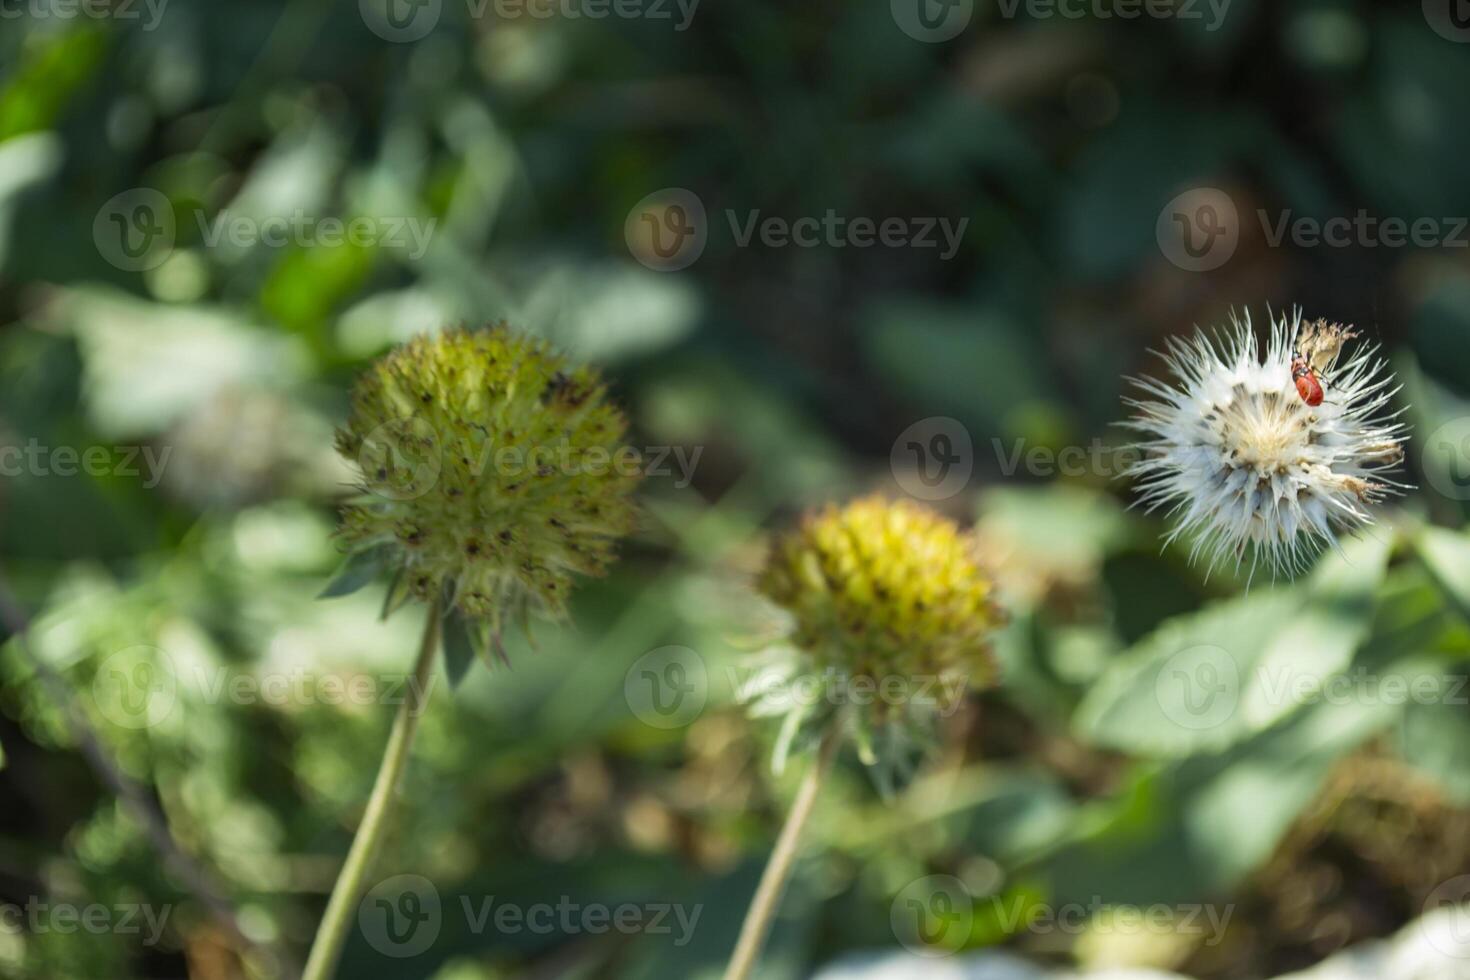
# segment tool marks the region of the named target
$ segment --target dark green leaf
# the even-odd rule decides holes
[[[387,552],[382,549],[372,549],[350,555],[318,597],[323,599],[340,597],[354,593],[368,584],[387,567]]]
[[[452,690],[457,689],[476,657],[476,649],[471,633],[471,628],[460,613],[452,610],[443,620],[442,637],[446,671]]]

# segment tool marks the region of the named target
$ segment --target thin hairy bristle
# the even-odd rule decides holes
[[[1135,446],[1141,457],[1127,472],[1136,479],[1142,506],[1151,512],[1163,509],[1174,524],[1164,543],[1191,537],[1190,561],[1205,559],[1211,568],[1223,561],[1262,563],[1278,573],[1297,575],[1325,548],[1337,547],[1339,533],[1349,533],[1373,523],[1368,508],[1403,487],[1383,474],[1402,460],[1404,432],[1397,413],[1383,414],[1398,389],[1374,346],[1351,350],[1346,345],[1359,335],[1349,326],[1318,320],[1304,323],[1299,309],[1274,321],[1263,359],[1248,313],[1208,335],[1201,331],[1187,339],[1169,338],[1161,355],[1173,377],[1173,384],[1151,378],[1132,379],[1142,396],[1124,400],[1136,413],[1126,424],[1141,435]],[[1312,372],[1303,384],[1320,383],[1325,394],[1319,405],[1311,405],[1293,376],[1292,359],[1299,352]]]

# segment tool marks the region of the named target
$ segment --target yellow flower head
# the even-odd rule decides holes
[[[817,669],[854,677],[963,677],[970,687],[989,687],[997,673],[989,654],[988,636],[1005,619],[993,600],[992,582],[977,561],[974,538],[951,521],[915,503],[869,497],[838,507],[829,505],[776,543],[759,580],[760,591],[791,613],[795,621],[793,642],[811,657]]]
[[[550,617],[563,616],[574,573],[600,574],[610,561],[615,541],[634,527],[635,511],[630,496],[642,473],[638,453],[622,444],[627,424],[593,369],[572,366],[547,344],[501,326],[483,330],[457,329],[415,339],[371,365],[354,387],[350,421],[337,437],[338,450],[361,467],[361,495],[343,508],[340,534],[353,552],[373,554],[380,564],[397,570],[396,595],[428,599],[437,595],[465,618],[487,621],[498,634],[503,614],[533,608]]]

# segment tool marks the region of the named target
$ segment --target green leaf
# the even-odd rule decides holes
[[[332,579],[317,597],[321,599],[342,597],[356,592],[368,584],[381,572],[385,570],[389,553],[386,549],[376,548],[349,555]]]
[[[1470,805],[1470,707],[1466,701],[1468,691],[1461,677],[1447,678],[1439,700],[1416,701],[1406,707],[1399,736],[1399,745],[1402,756],[1408,764],[1435,780],[1451,801],[1460,806]]]
[[[1413,536],[1415,551],[1429,572],[1433,581],[1459,615],[1470,622],[1470,540],[1460,533],[1437,527],[1425,527]]]
[[[476,648],[469,625],[458,611],[452,610],[444,619],[442,629],[442,639],[446,671],[452,690],[457,689],[477,655]]]
[[[1213,605],[1197,613],[1169,620],[1119,658],[1085,697],[1074,719],[1080,736],[1099,745],[1143,755],[1177,758],[1200,752],[1219,751],[1278,722],[1312,699],[1329,677],[1348,666],[1371,627],[1378,589],[1386,570],[1389,542],[1365,537],[1346,543],[1343,553],[1327,555],[1311,578],[1303,584],[1256,593]]]

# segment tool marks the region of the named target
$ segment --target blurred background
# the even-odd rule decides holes
[[[717,977],[802,766],[771,774],[771,727],[747,720],[736,684],[762,617],[746,589],[768,534],[813,504],[868,491],[913,495],[978,529],[1013,620],[997,644],[1007,683],[967,702],[942,723],[939,749],[909,787],[886,801],[846,756],[815,815],[760,976],[795,979],[858,951],[1013,952],[1041,965],[1149,965],[1207,979],[1272,977],[1409,926],[1426,908],[1470,894],[1470,545],[1462,533],[1470,490],[1469,20],[1462,2],[883,0],[774,4],[709,0],[151,0],[0,0],[0,574],[11,641],[0,648],[0,975],[22,978],[285,977],[304,955],[371,785],[420,624],[411,609],[380,623],[381,584],[333,601],[314,599],[339,564],[333,513],[353,474],[331,449],[355,373],[397,341],[450,324],[510,320],[603,367],[649,461],[644,521],[610,576],[580,589],[571,624],[510,642],[512,665],[435,691],[375,877],[390,903],[434,927],[421,945],[361,919],[342,977]],[[1415,486],[1349,558],[1297,583],[1207,576],[1129,504],[1123,377],[1159,370],[1149,347],[1248,311],[1258,325],[1294,308],[1354,324],[1391,359],[1412,433],[1403,480]],[[1302,655],[1313,678],[1349,678],[1339,697],[1271,698],[1238,684],[1206,724],[1164,694],[1171,657],[1197,644],[1225,645],[1246,665]],[[635,908],[634,928],[496,926],[494,908]],[[687,667],[693,699],[672,717],[649,705],[639,665]],[[939,893],[960,897],[944,930],[904,916]],[[1165,929],[1120,928],[1117,910],[1165,908]],[[1381,678],[1428,679],[1430,697],[1385,696]],[[1078,908],[1074,929],[1037,914]]]

